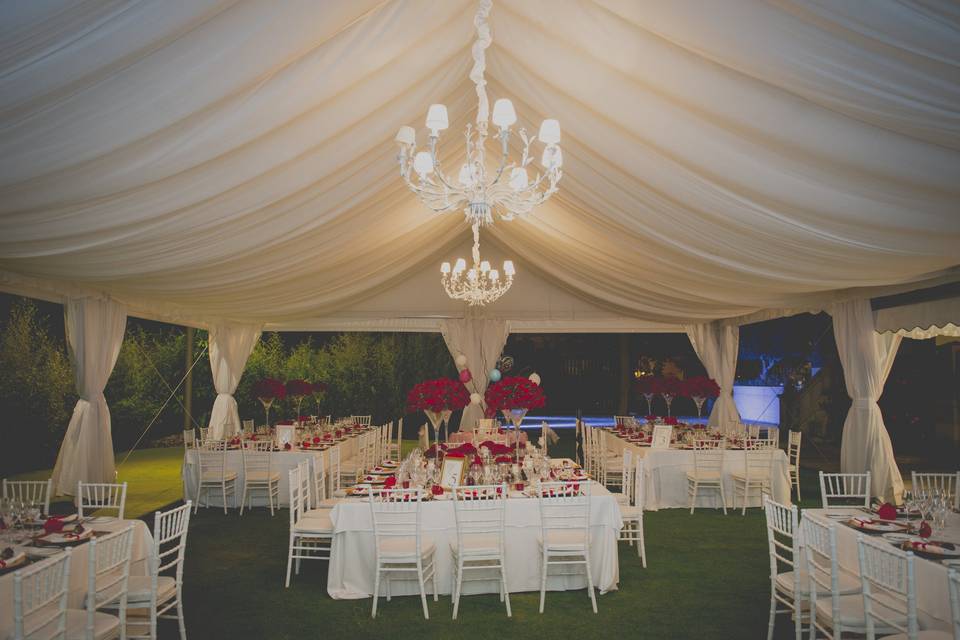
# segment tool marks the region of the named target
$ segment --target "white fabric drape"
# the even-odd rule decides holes
[[[209,354],[214,385],[218,395],[213,406],[210,419],[208,438],[219,439],[230,436],[239,431],[240,423],[237,403],[233,396],[242,375],[246,362],[253,350],[261,334],[260,326],[216,325],[209,330]]]
[[[709,425],[726,433],[735,429],[740,423],[740,417],[733,396],[733,389],[739,349],[739,327],[728,323],[712,322],[686,326],[688,336],[707,373],[720,386],[720,394],[714,403],[709,419]]]
[[[126,311],[123,306],[110,300],[82,298],[68,300],[65,304],[65,333],[76,380],[76,387],[79,398],[64,436],[52,476],[54,490],[58,493],[75,494],[78,481],[91,482],[115,482],[115,468],[110,414],[103,392],[117,359],[122,345],[126,322]]]
[[[460,354],[467,356],[467,368],[471,371],[472,379],[465,385],[470,393],[478,393],[483,396],[489,381],[488,374],[494,367],[501,354],[509,333],[506,323],[501,320],[478,318],[468,318],[461,320],[446,320],[442,323],[441,330],[445,342],[453,358]],[[475,428],[477,420],[483,417],[485,404],[469,405],[463,412],[460,425],[460,430],[471,430]]]
[[[892,446],[877,400],[879,399],[902,338],[896,334],[879,334],[875,332],[873,314],[868,300],[859,300],[835,305],[831,311],[837,347],[843,368],[846,390],[853,403],[844,422],[841,450],[841,471],[852,473],[871,472],[871,488],[875,496],[898,501],[902,498],[903,482],[893,454]]]
[[[424,113],[433,101],[447,104],[451,120],[438,149],[453,176],[463,153],[463,126],[475,118],[476,100],[469,74],[475,0],[229,2],[200,0],[192,2],[91,3],[5,2],[0,36],[0,271],[38,281],[61,296],[76,286],[105,291],[140,316],[208,326],[222,321],[302,327],[392,289],[422,301],[425,281],[437,291],[436,267],[466,232],[461,215],[432,216],[397,176],[393,138],[400,125],[417,125],[420,148],[425,144]],[[653,322],[700,323],[769,308],[823,308],[860,287],[874,292],[958,274],[960,175],[960,25],[951,0],[916,3],[828,3],[817,0],[678,2],[497,0],[490,18],[494,42],[486,53],[489,98],[510,97],[527,132],[548,116],[562,122],[564,170],[559,192],[525,220],[494,224],[484,242],[507,249],[518,268],[517,284],[534,271],[557,287],[604,310]],[[555,308],[534,298],[509,319],[538,320]],[[420,305],[418,317],[449,317],[448,309]]]

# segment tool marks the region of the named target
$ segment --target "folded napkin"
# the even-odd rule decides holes
[[[895,520],[897,517],[897,510],[895,506],[889,503],[884,503],[877,511],[878,517],[883,520]]]
[[[920,537],[927,538],[931,537],[932,533],[932,529],[929,523],[923,521],[920,526],[918,533]]]
[[[395,487],[397,483],[397,479],[393,476],[388,476],[385,480],[383,484],[384,488],[391,488]]]
[[[463,459],[465,456],[463,452],[456,450],[447,452],[446,457],[451,458],[459,459]]]
[[[45,533],[51,533],[63,531],[62,530],[65,524],[65,523],[62,517],[58,516],[54,516],[47,519],[43,526]]]

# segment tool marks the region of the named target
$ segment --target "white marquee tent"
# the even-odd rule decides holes
[[[465,254],[467,230],[460,215],[432,216],[406,189],[397,175],[393,137],[400,124],[420,124],[429,103],[447,103],[451,116],[447,162],[456,163],[460,129],[475,116],[475,96],[468,75],[475,5],[472,0],[229,1],[204,0],[53,2],[4,4],[0,24],[0,289],[65,302],[81,397],[58,462],[58,488],[68,490],[78,477],[112,477],[108,411],[101,392],[123,333],[116,335],[118,313],[218,329],[218,428],[231,426],[231,392],[247,358],[242,348],[259,329],[438,330],[465,317],[464,307],[445,298],[438,285],[438,262]],[[525,220],[498,223],[483,233],[487,253],[514,259],[519,273],[514,289],[483,316],[511,331],[687,331],[710,374],[725,387],[713,419],[736,419],[729,393],[739,324],[807,309],[833,311],[854,408],[845,431],[844,468],[871,468],[893,494],[900,482],[876,400],[897,341],[880,337],[866,299],[960,280],[960,10],[950,1],[835,3],[812,0],[688,2],[501,0],[490,15],[494,41],[486,56],[490,98],[510,97],[528,130],[546,116],[561,120],[565,171],[559,193]]]

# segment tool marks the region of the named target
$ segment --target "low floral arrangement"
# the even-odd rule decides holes
[[[283,383],[278,380],[270,378],[263,378],[255,383],[253,390],[253,395],[262,401],[281,400],[285,398],[287,393],[286,388]]]
[[[494,417],[497,411],[519,409],[533,409],[545,407],[546,399],[541,386],[525,377],[507,377],[489,386],[485,393],[485,400],[487,417]]]
[[[462,383],[446,378],[439,378],[418,383],[409,392],[407,398],[407,408],[410,413],[421,411],[440,412],[446,410],[457,410],[462,409],[470,403],[470,396]]]

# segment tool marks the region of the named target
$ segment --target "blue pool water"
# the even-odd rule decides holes
[[[546,421],[552,429],[575,429],[576,415],[549,416],[528,414],[524,419],[521,428],[526,429],[539,428],[542,422]],[[582,416],[583,422],[594,427],[613,427],[615,423],[613,415],[607,416]],[[692,416],[677,416],[679,421],[691,424],[707,422],[707,417],[700,418]],[[744,423],[777,426],[776,423],[770,423],[745,420]]]

